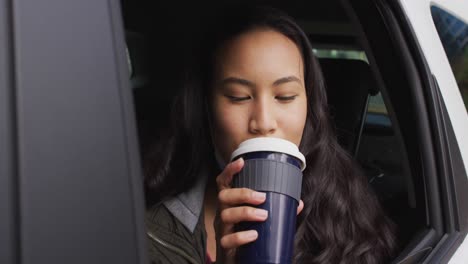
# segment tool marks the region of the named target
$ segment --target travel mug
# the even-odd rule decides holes
[[[255,230],[259,233],[257,240],[238,248],[236,258],[239,263],[291,263],[294,249],[294,239],[296,228],[296,219],[297,209],[300,199],[302,183],[302,172],[305,168],[306,164],[304,155],[300,152],[295,144],[284,139],[263,137],[250,139],[241,143],[231,156],[231,162],[241,157],[246,161],[243,168],[233,179],[232,188],[240,188],[244,187],[266,193],[266,201],[257,207],[268,211],[268,218],[263,222],[243,222],[236,225],[236,231]]]

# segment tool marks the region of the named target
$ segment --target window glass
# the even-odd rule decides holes
[[[368,125],[376,125],[388,127],[391,127],[391,122],[389,117],[388,116],[388,112],[383,100],[381,93],[379,92],[378,94],[369,97],[369,101],[367,110],[366,121],[365,123]]]
[[[436,6],[432,6],[431,9],[432,16],[438,33],[449,61],[456,80],[463,98],[465,105],[468,110],[468,25],[456,17]]]
[[[367,58],[364,51],[354,50],[347,50],[327,49],[313,49],[314,54],[318,57],[321,58],[331,58],[350,59],[354,59],[363,60],[367,62]]]

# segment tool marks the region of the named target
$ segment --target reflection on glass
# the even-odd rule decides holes
[[[440,8],[432,5],[431,10],[432,16],[438,33],[451,66],[456,80],[463,98],[465,105],[468,110],[468,25],[456,17]]]

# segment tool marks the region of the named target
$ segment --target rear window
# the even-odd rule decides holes
[[[364,51],[356,50],[349,50],[329,49],[313,49],[314,54],[318,57],[321,58],[333,58],[348,59],[352,59],[363,60],[367,62],[368,62],[367,58]]]

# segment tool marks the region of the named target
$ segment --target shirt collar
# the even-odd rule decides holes
[[[164,204],[174,217],[178,219],[192,234],[199,220],[200,215],[202,212],[207,175],[200,175],[200,176],[193,187],[187,191],[176,196],[170,199],[165,201]]]

